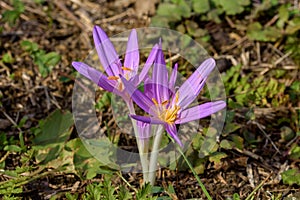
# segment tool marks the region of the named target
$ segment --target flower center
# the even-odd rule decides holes
[[[177,92],[175,97],[175,101],[172,106],[172,104],[169,104],[168,106],[169,101],[167,100],[163,101],[160,105],[155,98],[152,98],[152,100],[155,105],[157,109],[157,114],[158,118],[170,124],[170,123],[174,123],[177,118],[177,115],[180,109],[180,106],[177,105],[178,101],[178,92]]]

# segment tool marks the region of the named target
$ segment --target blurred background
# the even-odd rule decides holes
[[[152,26],[169,28],[190,36],[207,50],[209,55],[215,59],[225,85],[228,105],[225,127],[219,139],[210,152],[201,152],[201,145],[206,134],[205,130],[195,136],[192,144],[186,153],[207,189],[214,199],[300,199],[300,146],[299,142],[300,96],[300,2],[296,0],[156,0],[152,1],[132,0],[65,0],[5,0],[0,2],[0,199],[181,199],[187,199],[204,197],[193,174],[189,171],[182,160],[166,169],[160,170],[157,175],[157,186],[140,188],[141,174],[123,174],[109,168],[97,160],[85,149],[77,135],[71,112],[72,94],[73,86],[77,73],[71,65],[72,60],[83,61],[94,47],[92,36],[93,25],[98,25],[110,36],[135,28]],[[111,95],[99,89],[95,105],[101,128],[110,138],[113,143],[131,149],[136,145],[121,134],[112,116],[110,105]],[[184,62],[180,61],[179,72],[185,76],[191,75],[193,69],[187,68]],[[108,151],[102,153],[108,157],[113,156]],[[177,171],[179,166],[187,170]],[[173,57],[166,52],[166,58]],[[205,156],[199,159],[199,154]]]

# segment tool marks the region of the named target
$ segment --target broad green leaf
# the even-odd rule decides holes
[[[160,3],[157,10],[157,15],[159,15],[161,19],[162,18],[164,17],[168,19],[169,22],[173,21],[177,21],[181,19],[181,17],[178,6],[174,4],[166,3]]]
[[[11,64],[15,61],[14,60],[10,52],[6,53],[2,56],[2,61],[5,63]]]
[[[48,67],[53,66],[54,66],[59,62],[61,57],[58,53],[54,52],[49,52],[51,53],[48,53],[42,58],[44,62]]]
[[[232,145],[232,142],[225,139],[223,139],[220,144],[220,147],[224,149],[232,149],[234,145],[233,143]]]
[[[209,0],[192,0],[192,3],[193,9],[196,13],[200,14],[208,12],[210,9],[210,5]]]
[[[61,110],[57,110],[50,114],[47,118],[41,128],[41,133],[36,136],[33,141],[34,144],[39,145],[44,145],[56,143],[62,143],[66,141],[69,137],[71,133],[69,128],[74,124],[72,114],[68,111],[67,110],[64,114]]]
[[[300,185],[300,174],[299,170],[295,169],[290,169],[286,171],[285,171],[281,174],[282,178],[284,184],[292,185],[295,184]]]
[[[227,154],[223,152],[215,152],[209,156],[209,160],[210,162],[219,163],[222,161],[220,160],[227,157]]]
[[[296,144],[294,145],[293,145],[290,151],[290,158],[294,160],[296,160],[300,158],[300,146]]]
[[[244,11],[244,7],[249,5],[250,4],[250,0],[231,1],[230,1],[226,0],[214,0],[215,4],[221,6],[228,15],[233,15],[238,14]]]
[[[37,51],[38,49],[38,44],[27,40],[25,40],[21,42],[21,46],[23,50],[31,52]]]

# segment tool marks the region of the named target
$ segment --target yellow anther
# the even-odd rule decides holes
[[[175,103],[178,103],[179,99],[179,92],[177,90],[175,98]]]
[[[120,78],[116,76],[110,76],[106,78],[109,80],[118,80]]]
[[[133,70],[127,67],[121,67],[122,70],[128,71],[132,71]]]
[[[153,103],[157,106],[158,104],[157,100],[154,98],[152,98]]]

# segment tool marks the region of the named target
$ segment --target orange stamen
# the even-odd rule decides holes
[[[110,76],[106,78],[109,80],[118,80],[120,78],[116,76]]]
[[[121,69],[128,71],[132,71],[133,70],[127,67],[121,67]]]

